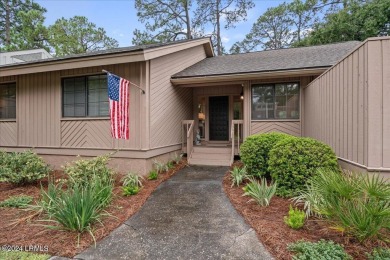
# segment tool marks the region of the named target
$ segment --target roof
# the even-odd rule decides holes
[[[62,61],[66,61],[70,60],[75,59],[75,60],[85,58],[99,56],[114,54],[122,54],[142,51],[159,48],[163,47],[168,46],[176,45],[188,42],[197,41],[204,39],[209,39],[209,37],[205,37],[201,38],[186,40],[180,40],[172,42],[161,43],[142,45],[126,47],[115,48],[104,50],[90,52],[79,54],[69,55],[61,57],[55,57],[42,60],[37,60],[28,62],[24,62],[23,65],[30,64],[35,64],[52,62],[58,61],[58,62]],[[0,66],[0,68],[16,66],[21,66],[20,62],[19,64],[9,64]]]
[[[13,58],[20,59],[18,60],[26,61],[26,62],[38,60],[42,59],[42,53],[29,53],[31,54],[26,54],[16,55],[10,56]]]
[[[178,78],[203,77],[221,75],[250,73],[289,70],[315,68],[323,68],[332,66],[362,42],[356,41],[348,41],[350,42],[336,43],[332,44],[315,46],[261,51],[257,52],[219,56],[207,58],[179,72],[172,76],[173,79]]]

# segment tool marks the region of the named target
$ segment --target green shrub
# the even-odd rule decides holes
[[[158,177],[158,172],[154,170],[153,170],[149,173],[148,178],[150,180],[156,180]]]
[[[378,247],[380,248],[375,248],[371,253],[367,253],[367,258],[370,260],[389,260],[390,258],[390,249],[388,248],[382,248]]]
[[[360,173],[356,173],[346,172],[342,173],[335,171],[323,169],[319,169],[316,175],[310,180],[311,184],[307,186],[307,190],[300,194],[301,198],[298,202],[305,203],[307,198],[301,194],[314,194],[318,199],[315,206],[311,208],[319,215],[321,215],[331,222],[336,229],[346,233],[355,237],[360,241],[364,241],[368,239],[388,239],[386,229],[389,229],[390,217],[390,184],[378,175],[368,175]]]
[[[260,182],[254,179],[251,179],[250,183],[247,184],[244,188],[244,192],[243,196],[249,196],[253,198],[249,201],[254,201],[258,203],[261,206],[267,206],[269,205],[272,198],[276,191],[277,186],[276,182],[268,186],[265,178],[260,178]]]
[[[50,170],[47,164],[43,160],[43,159],[36,154],[31,151],[19,152],[21,153],[16,152],[5,154],[7,153],[1,152],[0,156],[0,160],[2,160],[2,165],[0,168],[0,178],[8,182],[20,185],[36,182],[38,180],[42,178],[47,177]]]
[[[34,254],[29,252],[17,251],[1,251],[0,249],[0,259],[13,260],[48,260],[50,257],[50,255],[44,254]]]
[[[238,167],[234,167],[232,171],[230,171],[231,175],[232,185],[231,184],[232,188],[234,185],[238,186],[248,177],[246,169],[246,167],[241,167],[243,168]]]
[[[137,186],[131,185],[127,185],[129,186],[123,186],[122,189],[122,193],[124,196],[135,195],[139,192],[140,188]]]
[[[174,162],[173,161],[169,161],[166,165],[167,168],[170,169],[174,168]]]
[[[268,165],[269,153],[270,151],[276,143],[287,138],[292,138],[291,136],[281,133],[272,132],[274,133],[269,133],[254,135],[247,137],[243,143],[240,148],[240,156],[241,160],[245,165],[249,174],[257,177],[269,175]]]
[[[305,219],[305,213],[302,211],[296,208],[294,209],[290,204],[290,208],[287,216],[284,217],[284,222],[290,227],[294,229],[299,229],[304,225]]]
[[[348,260],[353,258],[346,253],[342,246],[331,241],[320,240],[320,241],[315,243],[309,242],[301,241],[288,245],[288,250],[289,250],[297,254],[291,259],[296,260],[306,260],[310,259],[323,260],[333,259],[331,260]]]
[[[105,155],[106,156],[101,156],[88,160],[78,160],[72,163],[67,163],[63,168],[65,173],[68,175],[70,184],[78,184],[85,185],[89,183],[94,176],[97,176],[101,178],[106,178],[110,179],[113,172],[108,168],[107,164],[109,160],[109,156]]]
[[[122,185],[125,186],[130,186],[141,187],[143,186],[142,182],[143,178],[135,173],[130,172],[122,178]]]
[[[33,197],[24,195],[21,195],[17,196],[12,196],[5,200],[0,202],[0,208],[3,207],[8,207],[21,208],[25,208],[33,201]]]
[[[293,195],[298,191],[304,188],[306,183],[314,174],[318,168],[337,169],[338,165],[336,155],[328,145],[310,138],[286,138],[275,145],[271,150],[269,154],[269,170],[273,179],[278,182],[279,187],[277,193],[282,196],[289,196]]]

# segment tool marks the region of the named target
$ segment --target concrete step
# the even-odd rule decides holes
[[[220,154],[231,154],[231,147],[214,147],[198,146],[194,146],[193,151],[195,153],[203,153]]]
[[[191,158],[196,159],[206,159],[223,160],[229,160],[231,157],[231,153],[207,153],[197,152],[193,152],[191,156]]]
[[[221,160],[211,159],[198,159],[190,158],[188,163],[190,164],[188,165],[199,165],[216,166],[230,166],[230,160],[225,160],[219,159]]]

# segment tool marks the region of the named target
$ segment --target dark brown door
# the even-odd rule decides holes
[[[217,97],[209,97],[209,136],[210,140],[221,141],[228,141],[229,137],[228,131],[229,131],[229,96],[221,96]]]

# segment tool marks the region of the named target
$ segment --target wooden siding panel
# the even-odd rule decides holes
[[[299,121],[295,122],[260,122],[252,121],[251,126],[251,135],[256,134],[272,132],[280,132],[296,136],[301,136],[301,125]]]
[[[181,121],[192,118],[192,88],[175,87],[171,84],[170,79],[172,75],[206,58],[206,55],[203,46],[198,46],[193,48],[155,59],[150,61],[150,136],[151,148],[159,147],[181,143]]]
[[[17,123],[15,122],[7,122],[3,121],[5,122],[0,122],[0,147],[3,146],[16,146],[17,144]]]
[[[375,38],[368,41],[312,82],[304,91],[305,100],[304,104],[306,108],[304,116],[305,123],[303,131],[304,135],[318,139],[330,145],[340,158],[371,168],[390,168],[390,110],[390,38]]]

